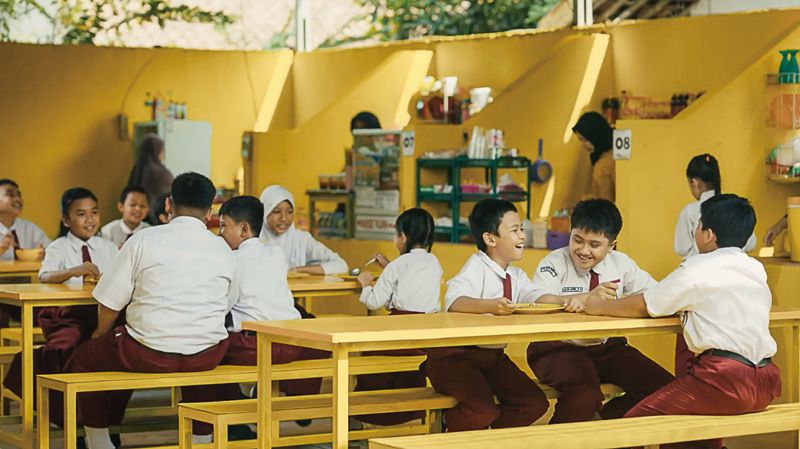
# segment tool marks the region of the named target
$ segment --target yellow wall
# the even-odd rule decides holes
[[[57,232],[60,194],[67,188],[80,185],[90,188],[99,197],[104,221],[117,217],[115,203],[132,167],[132,141],[117,138],[116,114],[122,112],[128,115],[130,124],[149,119],[149,112],[143,104],[147,92],[171,93],[174,100],[187,102],[189,119],[210,121],[212,128],[212,177],[215,183],[232,186],[234,176],[241,164],[240,145],[242,132],[254,128],[258,112],[266,121],[267,109],[274,108],[280,90],[273,78],[285,76],[292,59],[292,52],[219,52],[161,49],[128,49],[81,46],[59,46],[0,44],[0,60],[7,62],[0,74],[0,132],[5,138],[2,146],[3,166],[0,176],[13,178],[21,184],[26,204],[23,216],[39,224],[52,236]]]

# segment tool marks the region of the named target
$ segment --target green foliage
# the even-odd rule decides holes
[[[43,1],[31,0],[0,0],[0,38],[8,39],[9,22],[35,10],[47,17],[53,24],[53,28],[58,31],[53,37],[53,41],[76,44],[93,44],[96,37],[103,32],[112,41],[117,37],[119,32],[124,30],[132,24],[156,23],[163,28],[168,21],[177,21],[195,23],[211,23],[219,28],[234,23],[234,18],[220,11],[209,11],[202,8],[183,5],[172,6],[170,0],[50,0],[51,11],[56,11],[53,16],[49,15]]]
[[[538,22],[559,0],[474,0],[470,1],[460,0],[355,0],[359,5],[371,8],[376,34],[383,40],[399,40],[429,35],[460,35],[495,32],[524,28],[535,28]]]

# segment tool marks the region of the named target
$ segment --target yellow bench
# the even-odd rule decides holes
[[[350,393],[349,414],[354,415],[424,410],[427,416],[421,425],[412,424],[359,431],[349,431],[350,440],[361,440],[379,436],[424,434],[438,432],[441,428],[441,411],[456,405],[455,399],[437,393],[430,388],[402,389]],[[192,420],[210,424],[213,429],[214,448],[227,448],[228,425],[251,424],[257,422],[257,400],[241,400],[201,403],[179,403],[179,449],[191,449],[191,436]],[[331,438],[331,434],[323,434],[281,437],[277,426],[280,421],[329,417],[332,413],[332,396],[328,394],[309,397],[277,397],[273,399],[273,446],[277,447],[328,442]],[[623,393],[622,388],[609,384],[602,384],[601,389],[605,397],[611,397]],[[549,400],[557,400],[558,392],[552,388],[536,382]],[[255,447],[256,442],[252,441],[250,446],[244,442],[238,442],[237,447]]]
[[[436,392],[431,387],[373,391],[351,392],[349,402],[349,415],[363,415],[424,410],[426,414],[422,423],[413,422],[395,426],[389,426],[353,431],[349,433],[351,440],[363,440],[373,437],[424,434],[434,431],[441,426],[441,410],[455,406],[457,400]],[[202,403],[181,403],[179,407],[179,448],[184,449],[192,448],[191,437],[192,422],[196,420],[213,424],[214,449],[228,448],[228,426],[234,424],[256,423],[257,419],[257,400],[245,400]],[[331,393],[309,396],[279,397],[273,398],[273,447],[280,447],[330,442],[331,433],[324,433],[308,435],[280,436],[279,423],[283,421],[332,417],[333,410]],[[256,440],[237,442],[244,447],[256,447]]]
[[[155,373],[109,372],[39,375],[37,379],[37,396],[38,406],[37,421],[38,429],[49,429],[49,390],[59,391],[64,394],[64,433],[65,449],[75,449],[76,439],[76,397],[77,393],[104,391],[166,388],[203,385],[214,385],[232,383],[255,383],[257,379],[257,368],[253,366],[236,366],[228,365],[218,367],[211,371],[179,373]],[[353,375],[417,370],[425,356],[360,356],[351,359],[351,371]],[[329,359],[299,361],[273,366],[272,377],[273,381],[332,376],[332,364]],[[49,447],[49,431],[39,431],[40,448],[44,449]]]
[[[763,412],[730,416],[678,415],[645,417],[526,427],[522,428],[497,429],[403,437],[373,439],[369,441],[369,449],[420,449],[425,448],[448,449],[483,449],[489,447],[502,447],[506,449],[586,449],[606,449],[641,446],[650,449],[656,448],[661,444],[790,431],[800,430],[800,402],[772,406]]]

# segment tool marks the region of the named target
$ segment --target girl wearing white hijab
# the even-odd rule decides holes
[[[313,274],[339,274],[346,273],[348,269],[347,263],[337,254],[318,241],[308,232],[296,229],[293,224],[293,218],[295,202],[291,193],[283,187],[278,185],[272,185],[263,190],[260,198],[264,206],[265,215],[264,224],[260,236],[262,241],[274,244],[280,247],[286,255],[289,267],[295,271]]]

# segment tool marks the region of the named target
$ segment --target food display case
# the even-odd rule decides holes
[[[399,161],[401,150],[401,131],[390,131],[375,129],[353,130],[354,142],[352,158],[352,176],[355,199],[355,239],[391,240],[394,233],[394,222],[400,211],[399,168]]]

